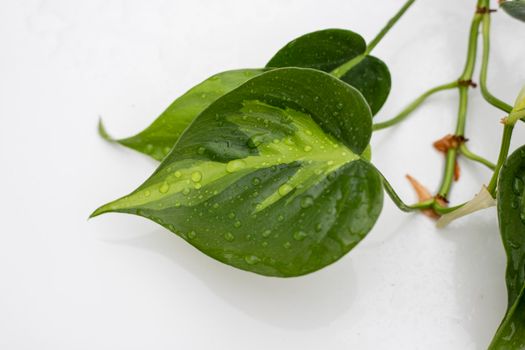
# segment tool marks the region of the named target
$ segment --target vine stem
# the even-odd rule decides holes
[[[480,74],[480,83],[482,95],[488,103],[510,114],[503,120],[504,126],[500,150],[497,165],[472,152],[463,144],[453,148],[449,148],[446,153],[446,159],[444,172],[440,187],[435,198],[412,206],[405,205],[382,174],[385,189],[396,205],[403,211],[411,211],[432,208],[437,214],[444,214],[454,211],[463,205],[451,207],[444,207],[437,202],[436,198],[447,198],[453,184],[457,155],[461,154],[467,158],[485,165],[494,171],[486,190],[495,198],[496,194],[498,177],[501,169],[508,156],[514,126],[518,120],[525,117],[525,111],[515,112],[510,105],[491,94],[487,87],[488,66],[490,49],[490,0],[477,0],[478,8],[472,20],[469,35],[467,57],[464,69],[457,82],[438,86],[424,93],[403,110],[400,114],[389,120],[374,125],[374,130],[380,130],[393,125],[407,118],[423,101],[436,92],[457,87],[459,92],[459,105],[455,136],[464,137],[466,124],[469,86],[473,85],[472,80],[477,57],[478,35],[482,26],[483,46],[482,63]],[[385,34],[388,30],[388,24],[386,28]],[[378,37],[382,37],[381,32]]]
[[[428,200],[411,205],[406,204],[395,191],[392,186],[380,171],[376,169],[376,170],[381,177],[385,190],[391,199],[398,208],[402,211],[406,212],[410,212],[419,211],[427,209],[433,209],[436,213],[441,214],[445,214],[453,211],[459,208],[465,204],[452,207],[443,207],[433,198]]]
[[[459,83],[456,81],[451,83],[441,85],[433,88],[427,91],[420,96],[412,102],[396,116],[389,120],[383,122],[377,123],[373,125],[373,130],[375,131],[384,129],[392,126],[404,120],[415,110],[428,98],[434,94],[438,92],[456,88],[459,86]]]
[[[419,210],[432,208],[434,204],[434,200],[432,199],[412,205],[409,205],[403,202],[403,201],[395,191],[392,186],[381,172],[376,168],[377,173],[379,174],[382,179],[383,185],[387,193],[396,206],[402,211],[407,212],[419,211]]]
[[[403,6],[388,22],[385,26],[367,46],[366,50],[365,55],[368,55],[382,39],[388,32],[404,14],[416,0],[408,0]]]
[[[507,113],[510,113],[512,109],[512,106],[496,97],[489,92],[487,85],[488,66],[490,51],[490,38],[491,18],[490,11],[488,11],[483,14],[482,32],[483,40],[483,45],[482,64],[480,74],[480,86],[482,94],[486,101],[495,107]],[[489,6],[488,1],[485,4],[485,6]]]
[[[482,14],[476,11],[471,24],[469,35],[469,41],[468,45],[467,58],[463,72],[457,81],[466,83],[459,85],[459,107],[455,136],[464,136],[465,132],[468,102],[468,91],[469,87],[467,83],[471,82],[474,71],[477,55],[478,37],[480,25],[483,18]],[[456,164],[456,160],[458,152],[457,148],[451,148],[447,150],[445,168],[441,184],[438,191],[438,195],[444,198],[447,198],[450,192],[454,178],[454,173]],[[478,6],[482,6],[484,4],[483,0],[478,0]]]
[[[496,165],[488,160],[474,153],[473,153],[464,143],[460,145],[459,150],[462,155],[471,160],[480,163],[484,165],[488,168],[494,171],[496,169]]]
[[[510,146],[514,125],[512,122],[504,125],[502,141],[500,151],[498,158],[497,164],[488,186],[487,185],[487,189],[494,199],[496,197],[496,193],[497,183],[499,176],[500,171],[503,165],[507,158],[509,152]]]
[[[401,8],[388,22],[385,26],[368,45],[364,53],[355,57],[336,68],[330,73],[337,78],[340,78],[344,75],[355,66],[361,62],[377,45],[389,31],[398,21],[416,0],[408,0]]]

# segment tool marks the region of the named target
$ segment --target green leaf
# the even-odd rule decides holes
[[[313,69],[283,68],[261,74],[220,98],[199,115],[179,139],[173,149],[150,178],[131,194],[97,209],[92,216],[108,212],[120,212],[140,215],[153,220],[179,235],[205,254],[232,266],[260,274],[285,277],[302,275],[319,269],[339,259],[354,247],[372,228],[381,210],[383,198],[381,178],[373,166],[361,157],[368,145],[371,135],[371,114],[367,103],[358,91],[328,74]]]
[[[524,193],[525,175],[525,145],[512,154],[507,160],[501,171],[498,186],[498,193],[497,197],[499,222],[502,239],[507,256],[507,263],[506,282],[508,293],[508,309],[504,319],[489,349],[525,349],[525,298],[524,294],[525,288],[525,197]]]
[[[517,98],[514,106],[509,117],[514,115],[518,118],[525,120],[525,87],[523,87],[519,94]]]
[[[117,142],[125,146],[150,156],[157,160],[162,160],[169,152],[182,133],[193,120],[199,114],[213,102],[223,95],[236,88],[248,80],[264,72],[264,69],[242,69],[219,73],[198,84],[176,100],[148,127],[144,130],[136,135],[128,138],[117,140],[113,140],[106,131],[102,123],[99,124],[99,132],[101,136],[107,140]]]
[[[525,0],[507,0],[505,1],[501,1],[500,4],[501,8],[508,14],[513,17],[517,19],[525,22]]]
[[[369,104],[373,115],[376,115],[386,101],[390,92],[391,84],[391,77],[388,68],[384,62],[373,56],[366,56],[361,62],[341,77],[342,80],[353,86],[362,93]]]
[[[266,66],[274,68],[281,67],[298,67],[318,69],[322,71],[329,72],[335,69],[350,60],[364,53],[366,49],[366,44],[363,38],[358,34],[348,30],[336,29],[327,29],[306,34],[288,43],[275,54]]]
[[[331,72],[342,66],[346,67],[341,79],[356,88],[362,93],[369,104],[374,115],[378,112],[385,102],[389,94],[391,86],[391,77],[388,68],[381,60],[366,53],[366,44],[363,38],[358,34],[348,30],[336,29],[326,29],[304,35],[292,41],[286,45],[268,62],[267,67],[298,67],[318,69],[327,72]]]

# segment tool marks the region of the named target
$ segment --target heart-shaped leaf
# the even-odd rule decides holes
[[[292,41],[279,50],[275,56],[268,62],[267,67],[298,67],[318,69],[327,72],[331,72],[344,65],[349,63],[349,70],[341,76],[342,80],[355,87],[362,93],[369,104],[374,115],[378,112],[385,102],[389,94],[391,86],[391,77],[387,66],[380,60],[366,53],[366,44],[363,38],[358,34],[348,30],[336,29],[326,29],[304,35]]]
[[[508,14],[513,17],[517,19],[525,22],[525,0],[504,0],[502,1],[500,0],[500,7]]]
[[[525,349],[525,343],[525,224],[525,145],[512,154],[507,160],[501,171],[498,186],[498,193],[497,197],[499,222],[501,235],[505,250],[507,254],[507,263],[506,282],[508,293],[508,309],[504,319],[494,339],[490,349]]]
[[[113,140],[104,129],[102,124],[99,125],[100,134],[106,139],[117,142],[125,146],[150,156],[157,160],[162,160],[169,152],[182,133],[193,120],[199,114],[213,102],[228,92],[236,88],[250,79],[264,72],[264,69],[242,69],[219,73],[207,79],[194,87],[173,102],[151,125],[141,132],[134,136],[128,138],[117,140]]]
[[[355,246],[372,228],[381,210],[383,197],[381,178],[375,168],[361,157],[371,138],[371,114],[367,103],[357,90],[328,74],[313,69],[283,68],[263,73],[220,98],[203,111],[185,131],[169,154],[150,178],[131,194],[97,209],[92,216],[108,212],[121,212],[141,215],[157,222],[185,239],[207,255],[232,266],[260,274],[285,277],[302,275],[319,269],[339,259]]]

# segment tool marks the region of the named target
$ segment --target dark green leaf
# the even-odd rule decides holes
[[[362,61],[340,78],[344,81],[353,86],[361,92],[369,104],[373,115],[377,114],[377,113],[386,101],[390,92],[391,84],[391,77],[388,68],[384,62],[373,56],[366,56]]]
[[[505,317],[494,339],[490,349],[525,349],[525,298],[524,294],[525,286],[525,197],[524,193],[525,173],[525,145],[512,154],[507,160],[501,171],[498,186],[498,213],[501,236],[507,255],[507,264],[506,281],[508,293],[508,309]]]
[[[214,102],[196,118],[152,176],[133,193],[96,210],[93,216],[108,212],[122,212],[144,216],[157,222],[185,239],[207,255],[232,266],[260,274],[285,277],[302,275],[319,269],[339,259],[355,246],[372,228],[381,210],[383,197],[381,179],[376,170],[362,158],[371,136],[371,114],[367,103],[357,90],[326,73],[311,69],[283,68],[261,74]]]
[[[311,68],[329,72],[348,61],[364,53],[366,49],[366,44],[363,38],[358,34],[348,30],[336,29],[327,29],[306,34],[288,43],[275,54],[266,66],[274,68],[281,67],[294,67]]]
[[[366,55],[366,43],[360,35],[348,30],[336,29],[328,29],[307,34],[296,39],[286,45],[268,62],[267,67],[298,67],[318,69],[327,72],[331,72],[346,63],[351,63],[351,69],[340,78],[357,89],[362,93],[369,104],[374,115],[378,112],[385,102],[389,94],[391,86],[391,76],[387,67],[380,59]]]
[[[240,70],[227,71],[213,76],[202,82],[191,89],[172,103],[151,125],[137,135],[128,138],[117,140],[112,140],[100,122],[99,127],[99,131],[102,137],[111,141],[115,141],[123,145],[148,155],[158,160],[162,160],[166,156],[187,126],[193,121],[195,117],[205,109],[213,102],[223,95],[239,86],[248,80],[264,72],[264,69],[244,69]]]
[[[507,0],[500,3],[501,8],[511,16],[517,19],[525,22],[525,0]]]

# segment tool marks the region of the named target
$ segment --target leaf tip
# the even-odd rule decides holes
[[[109,142],[116,142],[116,140],[111,137],[107,131],[104,125],[103,121],[101,117],[99,117],[98,126],[98,132],[100,137]]]
[[[113,210],[109,207],[109,203],[98,208],[89,215],[88,220],[96,217],[109,212]]]

